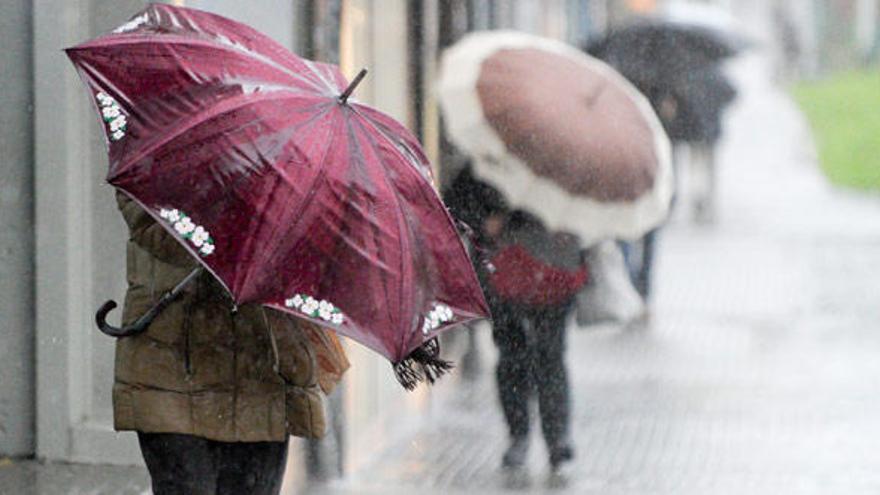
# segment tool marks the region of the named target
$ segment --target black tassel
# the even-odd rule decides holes
[[[415,389],[419,382],[425,381],[431,385],[439,378],[454,368],[453,363],[439,358],[440,350],[439,340],[435,337],[413,351],[404,359],[392,366],[398,380],[403,387],[410,391]]]

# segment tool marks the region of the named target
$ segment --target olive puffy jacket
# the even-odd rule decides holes
[[[188,434],[218,441],[233,442],[282,441],[288,436],[321,437],[325,430],[324,395],[336,385],[349,364],[335,335],[305,321],[256,305],[246,305],[233,312],[230,298],[213,277],[205,273],[188,286],[179,298],[165,309],[143,334],[119,339],[116,346],[115,379],[113,391],[114,423],[117,430]],[[123,313],[123,324],[133,322],[196,267],[196,262],[173,237],[135,202],[118,192],[117,202],[132,235],[127,246],[127,269],[128,287]]]

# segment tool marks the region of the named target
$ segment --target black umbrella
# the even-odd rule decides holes
[[[610,64],[636,85],[663,85],[678,74],[713,65],[738,53],[749,44],[746,40],[736,35],[702,26],[675,22],[644,21],[614,30],[604,37],[590,44],[586,51]]]
[[[715,141],[721,133],[720,115],[736,95],[736,91],[719,69],[720,62],[739,53],[750,44],[746,39],[731,32],[702,25],[673,21],[644,21],[611,32],[603,38],[589,45],[585,50],[612,65],[646,95],[659,115],[667,133],[673,141]]]
[[[721,136],[721,117],[724,110],[735,99],[737,91],[717,67],[711,66],[681,73],[669,80],[669,84],[662,93],[674,107],[673,113],[661,107],[664,103],[655,96],[649,97],[658,113],[668,135],[673,141],[704,142],[714,142]]]

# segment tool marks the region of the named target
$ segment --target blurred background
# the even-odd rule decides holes
[[[371,69],[357,96],[406,123],[424,144],[443,186],[462,158],[445,139],[435,93],[440,53],[471,30],[514,29],[555,38],[581,48],[642,19],[672,19],[681,11],[696,12],[691,20],[743,39],[742,48],[717,69],[737,95],[719,116],[719,134],[708,162],[684,139],[676,148],[678,192],[674,214],[659,243],[649,318],[636,327],[571,328],[568,358],[573,365],[577,459],[572,475],[556,486],[544,479],[536,456],[533,477],[512,484],[496,469],[505,440],[491,379],[494,357],[485,327],[452,333],[445,351],[461,368],[438,388],[403,393],[383,360],[352,343],[348,346],[353,366],[340,390],[329,400],[334,424],[327,440],[293,442],[284,492],[393,493],[414,490],[471,493],[513,490],[560,490],[575,493],[876,493],[880,488],[880,466],[873,451],[880,437],[878,295],[874,273],[880,254],[880,0],[711,0],[689,2],[656,0],[189,0],[170,3],[209,10],[254,26],[305,57],[338,63],[349,77],[365,66]],[[0,493],[146,493],[148,485],[133,435],[113,432],[111,406],[113,342],[93,329],[92,314],[100,302],[124,294],[124,226],[103,176],[107,167],[100,134],[76,77],[60,49],[113,29],[146,5],[142,0],[4,0],[0,5],[0,115]]]

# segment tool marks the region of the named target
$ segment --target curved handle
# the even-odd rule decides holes
[[[150,321],[144,321],[144,317],[140,318],[135,324],[120,328],[112,326],[106,322],[106,317],[108,313],[117,307],[117,303],[112,300],[108,300],[97,311],[95,317],[95,321],[100,331],[105,334],[114,337],[124,337],[136,335],[141,333],[149,326]]]
[[[106,317],[108,313],[117,307],[117,303],[112,300],[105,302],[97,311],[95,317],[95,321],[100,331],[105,334],[114,337],[125,337],[137,335],[144,332],[152,322],[164,309],[169,304],[178,297],[184,287],[196,278],[204,269],[199,267],[195,269],[176,286],[170,291],[165,293],[158,302],[136,321],[131,325],[120,327],[114,327],[106,322]]]

